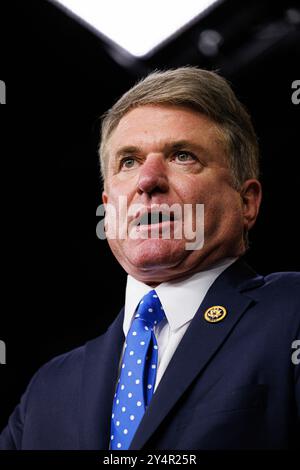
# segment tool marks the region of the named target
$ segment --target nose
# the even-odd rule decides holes
[[[148,155],[145,161],[142,165],[140,170],[138,184],[138,190],[139,194],[146,193],[150,195],[156,192],[162,193],[167,192],[169,188],[169,184],[167,174],[167,170],[165,162],[162,156],[156,154],[154,155]]]

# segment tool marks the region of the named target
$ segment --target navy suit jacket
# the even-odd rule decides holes
[[[130,449],[181,449],[185,450],[208,449],[278,449],[295,448],[300,441],[300,367],[292,362],[292,342],[300,338],[300,275],[296,273],[276,273],[265,277],[258,275],[242,261],[238,260],[220,275],[209,290],[178,347],[159,385],[132,441]],[[45,365],[36,373],[0,437],[0,449],[94,449],[109,449],[111,409],[124,337],[122,327],[124,313],[123,309],[103,335],[68,353],[55,358]],[[218,323],[209,323],[204,318],[204,313],[208,308],[217,305],[224,306],[229,314]]]

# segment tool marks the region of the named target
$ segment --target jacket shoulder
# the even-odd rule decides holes
[[[300,288],[300,272],[275,272],[268,275],[264,277],[266,287],[275,290],[279,289],[280,294],[285,293],[291,293],[296,299],[296,293],[295,288]]]
[[[50,379],[55,380],[64,377],[64,381],[71,378],[79,373],[83,365],[85,353],[86,346],[84,345],[57,356],[56,356],[41,366],[34,376],[41,378],[45,380]]]
[[[61,403],[62,407],[68,401],[77,401],[78,390],[80,385],[85,354],[85,346],[81,346],[68,352],[55,357],[40,367],[32,378],[22,398],[22,406],[24,417],[25,417],[27,410],[39,410],[40,414],[44,407],[45,402],[50,405]]]
[[[54,417],[54,422],[59,423],[60,416],[65,416],[69,422],[73,422],[75,411],[78,407],[79,392],[78,392],[81,381],[81,371],[83,366],[85,346],[82,346],[64,354],[55,357],[45,364],[34,374],[21,399],[20,403],[16,407],[9,419],[8,424],[0,436],[0,449],[7,450],[13,450],[26,448],[26,444],[29,438],[30,442],[29,445],[32,445],[32,439],[39,441],[41,435]]]
[[[275,272],[264,277],[264,284],[256,292],[256,300],[259,300],[265,313],[270,313],[274,319],[278,318],[281,332],[286,329],[290,331],[290,337],[297,338],[300,332],[300,298],[299,294],[300,290],[300,273],[296,272]]]

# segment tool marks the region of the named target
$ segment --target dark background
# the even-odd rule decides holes
[[[219,70],[232,84],[235,91],[251,112],[261,146],[264,199],[259,220],[251,236],[251,248],[247,256],[249,263],[260,272],[299,270],[299,230],[298,226],[299,202],[299,106],[291,104],[292,82],[300,78],[299,8],[297,13],[296,2],[255,2],[225,1],[195,22],[182,34],[144,60],[130,61],[54,6],[45,0],[1,2],[1,26],[0,80],[5,80],[7,87],[7,105],[1,107],[1,123],[2,263],[0,337],[7,344],[7,365],[0,365],[0,430],[17,403],[30,378],[37,368],[52,357],[79,345],[103,332],[122,307],[126,277],[110,253],[106,242],[95,239],[95,208],[101,201],[101,188],[97,158],[100,116],[113,102],[139,78],[155,68],[166,68],[189,64]],[[212,55],[208,55],[204,31],[217,30],[222,40]]]

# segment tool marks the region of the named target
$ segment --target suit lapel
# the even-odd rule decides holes
[[[81,395],[80,408],[80,437],[79,448],[85,450],[91,450],[108,449],[110,436],[110,425],[112,404],[114,395],[120,357],[124,340],[123,327],[124,309],[122,310],[104,335],[87,343],[83,371]]]
[[[142,448],[163,420],[176,404],[179,399],[192,382],[203,370],[216,353],[250,305],[254,301],[249,294],[245,296],[242,292],[253,289],[263,283],[263,278],[255,273],[243,262],[239,260],[222,273],[209,290],[191,323],[168,366],[134,437],[130,447],[133,450]],[[226,318],[218,323],[209,323],[204,318],[204,314],[207,309],[217,305],[225,306],[227,313]]]

